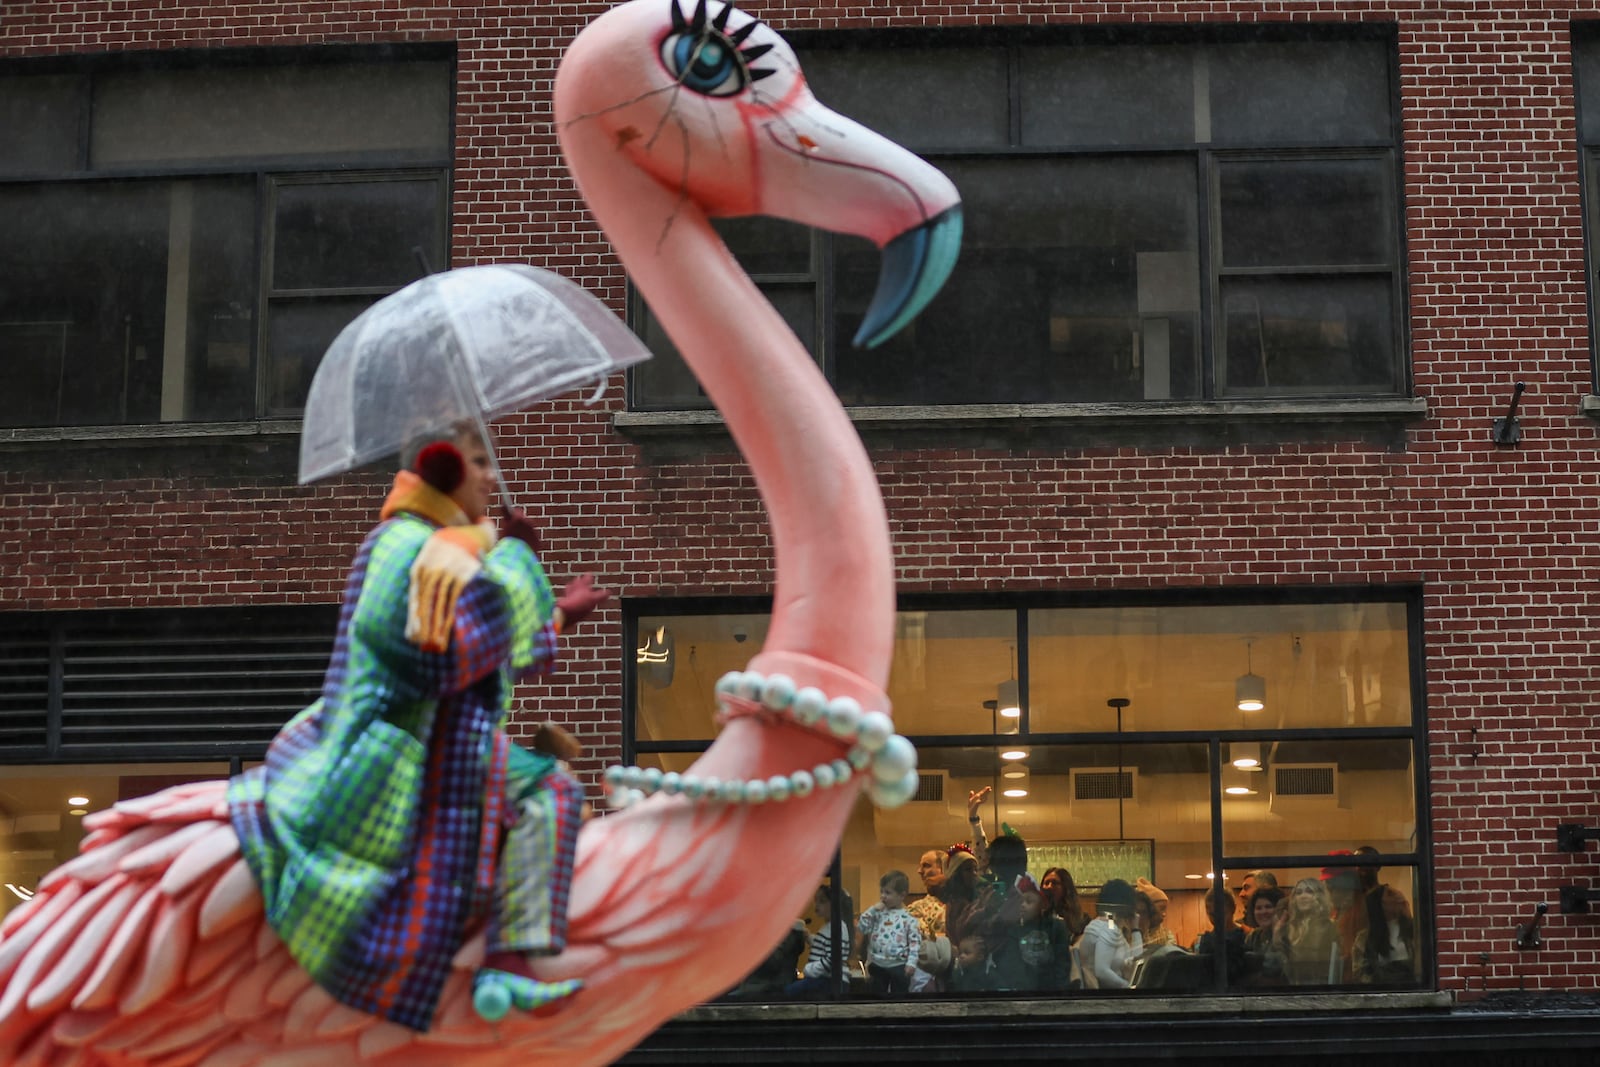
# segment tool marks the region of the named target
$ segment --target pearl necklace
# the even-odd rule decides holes
[[[906,803],[918,791],[917,752],[909,740],[894,732],[892,719],[881,710],[864,711],[857,700],[847,696],[829,699],[821,690],[809,686],[797,689],[793,679],[781,674],[766,676],[750,671],[731,671],[717,681],[718,725],[749,715],[771,721],[785,719],[852,744],[845,757],[764,779],[722,779],[634,766],[613,765],[603,772],[609,805],[621,809],[659,793],[696,802],[756,805],[802,798],[816,790],[843,786],[859,778],[875,805],[891,809]]]

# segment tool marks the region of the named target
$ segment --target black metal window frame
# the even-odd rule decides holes
[[[1196,181],[1202,292],[1198,317],[1199,400],[1391,399],[1409,396],[1412,389],[1401,177],[1403,166],[1396,24],[1375,22],[1329,23],[1299,24],[1267,23],[1245,25],[1020,27],[1010,28],[895,28],[851,31],[805,30],[788,33],[804,67],[807,53],[814,50],[872,51],[906,45],[929,47],[998,46],[1007,50],[1010,146],[977,148],[907,142],[907,146],[937,164],[944,161],[1186,157],[1193,160]],[[1272,42],[1374,41],[1387,46],[1389,128],[1386,139],[1329,146],[1290,142],[1161,144],[1125,146],[1024,147],[1020,141],[1019,51],[1033,45],[1185,44],[1198,47],[1255,41]],[[1228,278],[1350,278],[1361,276],[1387,277],[1390,308],[1388,331],[1392,355],[1388,385],[1377,390],[1334,388],[1283,391],[1225,385],[1217,353],[1225,341],[1220,289]],[[1218,166],[1251,159],[1325,161],[1364,159],[1379,161],[1385,169],[1382,209],[1389,253],[1381,261],[1358,264],[1307,264],[1275,269],[1225,267],[1219,240]],[[813,230],[809,270],[789,273],[749,271],[762,290],[810,284],[815,290],[813,354],[831,383],[836,381],[838,351],[849,339],[836,335],[836,235]],[[655,400],[642,394],[637,367],[628,374],[628,405],[632,411],[662,411],[712,407],[707,399]],[[628,322],[642,337],[653,330],[647,306],[630,281],[628,288]],[[914,406],[925,401],[909,398],[894,403]]]
[[[338,605],[296,605],[0,613],[0,763],[27,764],[260,759],[281,725],[320,695],[337,623]]]
[[[455,113],[456,51],[454,41],[363,45],[318,45],[82,54],[0,60],[0,76],[67,76],[79,81],[76,159],[72,167],[49,170],[9,167],[0,152],[0,191],[9,186],[64,186],[232,178],[254,183],[254,216],[250,230],[253,301],[249,358],[253,367],[254,408],[245,417],[257,420],[296,419],[302,409],[271,403],[269,396],[268,335],[271,306],[286,299],[317,301],[350,296],[378,298],[402,287],[398,284],[284,291],[273,286],[274,208],[277,191],[285,184],[366,181],[425,181],[437,186],[437,223],[434,234],[418,243],[417,275],[446,265],[452,221],[452,180]],[[352,151],[334,151],[291,158],[263,154],[246,160],[198,159],[156,164],[91,166],[94,87],[96,77],[151,71],[246,71],[299,66],[368,66],[410,61],[444,62],[448,65],[449,98],[446,142],[439,153]],[[183,420],[197,424],[216,421],[204,418]],[[58,420],[33,425],[64,425]]]
[[[1436,917],[1432,907],[1432,857],[1423,625],[1423,588],[1415,585],[1364,585],[1336,587],[1254,587],[1219,589],[1040,592],[1006,596],[910,594],[899,597],[898,611],[1016,611],[1016,672],[1023,710],[1018,734],[908,735],[919,750],[977,746],[1126,745],[1180,742],[1205,744],[1208,749],[1211,871],[1246,871],[1271,868],[1393,868],[1410,870],[1414,878],[1416,927],[1429,932],[1421,941],[1421,973],[1426,987],[1437,987]],[[1030,732],[1028,720],[1029,693],[1028,614],[1038,610],[1082,608],[1367,603],[1398,603],[1406,606],[1412,719],[1406,726],[1231,730]],[[1222,750],[1229,742],[1265,739],[1294,741],[1406,741],[1413,747],[1415,844],[1409,852],[1343,856],[1324,854],[1236,854],[1224,852]],[[706,751],[713,739],[640,741],[635,724],[638,680],[635,653],[641,642],[639,618],[722,614],[743,615],[771,612],[770,597],[629,598],[623,602],[623,689],[622,746],[624,764],[650,754],[688,754]],[[834,914],[840,914],[842,851],[836,849],[830,867]],[[1255,992],[1313,997],[1329,990],[1312,987],[1274,987],[1257,991],[1234,988],[1228,994]],[[1216,958],[1215,992],[1225,986],[1226,954],[1218,952]],[[833,995],[842,998],[847,991],[840,985]]]
[[[1600,340],[1596,333],[1600,317],[1600,221],[1594,214],[1600,207],[1600,20],[1574,20],[1570,25],[1571,71],[1577,117],[1576,146],[1579,169],[1587,284],[1587,309],[1591,370],[1591,394],[1600,394]]]

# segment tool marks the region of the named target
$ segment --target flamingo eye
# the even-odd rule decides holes
[[[689,32],[670,34],[662,44],[662,59],[673,76],[688,89],[707,96],[724,97],[736,95],[747,87],[750,80],[744,63],[735,48],[721,35]]]

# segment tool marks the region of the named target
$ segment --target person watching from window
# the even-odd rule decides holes
[[[869,986],[873,993],[909,993],[910,982],[916,968],[921,939],[919,923],[905,908],[910,881],[902,871],[890,870],[880,878],[880,901],[863,912],[857,925],[860,936],[860,954],[867,962]]]
[[[1316,985],[1337,984],[1341,979],[1338,934],[1330,915],[1330,906],[1326,887],[1320,879],[1308,877],[1297,881],[1291,893],[1288,919],[1277,931],[1279,939],[1285,945],[1289,980],[1291,985]]]
[[[1239,981],[1244,972],[1245,962],[1245,933],[1234,920],[1235,900],[1233,892],[1225,886],[1218,885],[1207,891],[1204,898],[1205,914],[1212,924],[1212,929],[1201,935],[1194,947],[1195,954],[1213,955],[1220,950],[1226,954],[1226,975],[1230,985]],[[1216,926],[1219,899],[1226,926],[1219,932]]]
[[[816,890],[813,901],[813,913],[816,924],[810,940],[807,958],[801,977],[786,988],[785,995],[792,997],[816,997],[825,995],[834,984],[833,955],[836,944],[841,968],[848,969],[852,946],[851,927],[852,899],[848,891],[840,890],[841,905],[839,915],[833,914],[831,888],[826,882]]]
[[[1134,887],[1123,879],[1111,879],[1102,886],[1096,901],[1096,916],[1079,940],[1078,949],[1085,987],[1093,989],[1128,989],[1131,965],[1143,950],[1143,936],[1137,928]]]
[[[1052,867],[1046,869],[1040,881],[1040,888],[1044,895],[1050,912],[1063,921],[1074,941],[1080,936],[1091,919],[1085,913],[1072,875],[1066,868]]]
[[[1355,980],[1364,984],[1402,986],[1414,984],[1417,953],[1415,929],[1409,903],[1399,890],[1382,883],[1364,897],[1369,926],[1356,937],[1353,953]]]
[[[1136,926],[1143,934],[1144,954],[1148,955],[1154,950],[1163,946],[1176,944],[1176,936],[1165,924],[1169,900],[1167,894],[1141,876],[1134,884],[1135,892]]]
[[[922,937],[916,972],[912,977],[910,987],[912,993],[939,991],[941,978],[949,972],[953,949],[946,932],[945,907],[937,895],[944,882],[943,864],[944,854],[938,849],[926,851],[920,858],[917,871],[925,892],[923,896],[907,905],[907,911],[918,921]]]

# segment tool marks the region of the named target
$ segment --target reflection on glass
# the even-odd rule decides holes
[[[633,653],[635,677],[634,708],[635,737],[640,741],[709,740],[716,736],[714,685],[728,671],[743,670],[765,643],[770,616],[763,614],[705,616],[641,616],[636,623],[637,645]]]
[[[40,879],[53,868],[75,856],[83,836],[82,815],[186,782],[225,778],[229,770],[226,763],[73,765],[47,766],[0,766],[0,917],[32,897]]]
[[[1407,740],[1311,741],[1282,741],[1262,742],[1262,766],[1248,771],[1226,768],[1222,806],[1225,855],[1302,855],[1327,851],[1352,840],[1365,842],[1387,853],[1409,853],[1415,848],[1415,785],[1411,743]],[[1228,793],[1233,782],[1246,792]]]
[[[1397,603],[1221,605],[1038,610],[1029,614],[1029,715],[1033,732],[1112,730],[1105,701],[1115,695],[1131,699],[1122,727],[1129,731],[1162,730],[1403,726],[1411,723],[1411,682],[1405,605]],[[1248,672],[1266,679],[1265,708],[1245,714],[1237,710],[1237,679]]]

